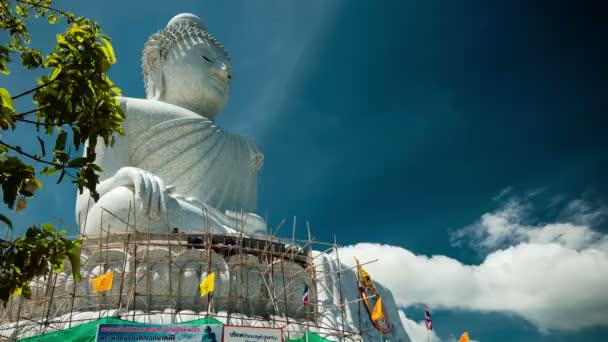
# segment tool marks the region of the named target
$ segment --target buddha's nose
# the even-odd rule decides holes
[[[229,70],[227,66],[224,62],[218,61],[216,61],[213,66],[214,73],[216,76],[218,78],[225,82],[228,82],[231,78],[231,76]]]

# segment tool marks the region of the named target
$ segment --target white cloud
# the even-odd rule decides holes
[[[605,292],[608,287],[608,253],[596,249],[574,250],[555,244],[542,244],[522,243],[516,246],[490,253],[480,265],[467,265],[446,256],[420,256],[400,247],[375,244],[360,244],[339,249],[342,260],[350,260],[354,256],[378,257],[380,262],[369,264],[367,268],[372,276],[392,291],[398,305],[407,306],[422,303],[434,307],[517,313],[542,329],[574,330],[593,325],[608,325],[608,297]]]
[[[567,203],[560,214],[559,216],[577,224],[590,226],[600,224],[608,215],[608,208],[602,204],[594,204],[582,199],[576,199]]]
[[[472,246],[484,250],[491,250],[523,242],[537,243],[542,244],[555,243],[570,249],[579,250],[586,248],[593,248],[608,251],[608,237],[592,230],[591,224],[604,216],[605,208],[594,208],[582,200],[575,200],[567,204],[561,215],[563,218],[567,212],[567,222],[563,222],[539,224],[526,224],[528,213],[531,209],[530,205],[523,204],[517,200],[511,199],[500,209],[494,212],[483,214],[480,220],[476,223],[452,233],[451,238],[453,243],[458,246],[468,240]]]
[[[492,199],[495,201],[499,201],[512,192],[513,188],[512,186],[508,186],[502,190],[495,196]]]
[[[404,327],[409,337],[412,342],[441,342],[441,340],[435,333],[435,331],[430,331],[425,327],[424,322],[418,322],[411,320],[406,316],[404,312],[400,310],[399,312],[399,316]]]
[[[459,231],[455,235],[460,242],[467,238],[475,239],[476,244],[489,252],[479,265],[466,265],[455,259],[440,255],[429,257],[415,254],[401,247],[367,243],[341,248],[340,255],[342,260],[352,260],[352,256],[371,259],[379,257],[379,262],[370,264],[366,267],[372,276],[392,291],[398,305],[406,306],[419,304],[450,309],[461,309],[518,314],[534,324],[541,330],[575,330],[596,325],[608,326],[608,297],[605,292],[608,287],[608,237],[595,231],[589,226],[567,222],[560,222],[537,225],[525,224],[525,205],[511,200],[499,211],[484,214],[476,224]]]

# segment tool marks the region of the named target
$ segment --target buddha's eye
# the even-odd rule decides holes
[[[204,61],[211,62],[211,58],[210,60],[207,56],[203,56],[203,60],[204,59],[206,60]]]

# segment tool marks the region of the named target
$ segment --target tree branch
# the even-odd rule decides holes
[[[24,119],[20,117],[13,117],[14,120],[21,122],[28,123],[45,126],[46,127],[53,126],[57,126],[53,124],[44,123],[36,121]]]
[[[38,110],[42,110],[47,108],[51,105],[46,105],[48,106],[45,106],[33,109],[25,112],[13,114],[12,117],[13,119],[18,118],[22,118],[26,115],[34,113],[38,111]]]
[[[0,0],[0,2],[5,9],[6,12],[11,19],[14,19],[14,17],[8,5],[4,0]],[[23,46],[25,45],[21,37],[21,35],[16,35],[22,47]]]
[[[64,169],[69,168],[76,168],[74,167],[69,167],[69,166],[51,162],[42,159],[36,156],[23,151],[20,147],[17,147],[7,144],[1,140],[0,141],[0,145],[7,147],[7,148],[27,157],[41,163],[54,166],[58,168]],[[74,176],[69,175],[72,177]]]
[[[20,118],[21,118],[26,115],[34,113],[40,109],[38,108],[34,109],[32,109],[32,110],[20,113],[13,114],[12,117],[13,119]]]
[[[61,10],[46,6],[21,0],[17,0],[18,3],[20,3],[32,5],[36,7],[43,8],[47,9],[60,14],[67,17],[71,15],[70,14]]]
[[[56,79],[38,86],[34,88],[21,93],[17,95],[11,97],[12,100],[14,100],[18,98],[36,91],[42,88],[55,82],[56,80]]]
[[[39,125],[47,127],[52,127],[66,125],[70,125],[72,124],[68,122],[48,123],[35,121],[21,118],[22,117],[13,117],[14,120],[21,122]]]

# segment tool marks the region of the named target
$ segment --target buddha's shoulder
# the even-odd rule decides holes
[[[127,117],[131,116],[139,119],[145,117],[153,116],[153,117],[169,119],[174,118],[184,118],[201,119],[201,116],[189,110],[169,103],[147,99],[124,97],[118,97],[121,106]]]
[[[260,153],[256,144],[248,139],[237,134],[232,133],[216,125],[216,123],[193,112],[187,109],[164,102],[154,100],[125,97],[118,98],[122,108],[126,115],[126,129],[131,133],[139,134],[145,131],[154,130],[163,130],[192,125],[196,125],[198,130],[221,134],[221,138],[247,147],[253,154]]]

